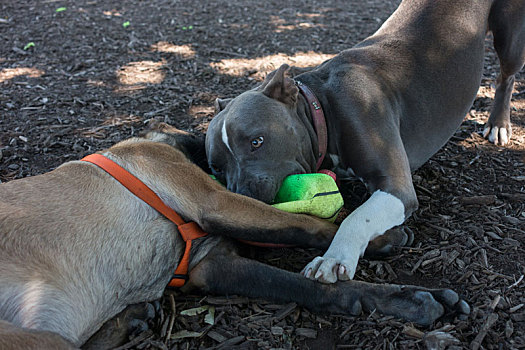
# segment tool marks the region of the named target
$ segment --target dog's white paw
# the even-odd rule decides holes
[[[484,128],[483,133],[484,138],[488,138],[489,142],[493,143],[497,145],[505,146],[509,142],[511,134],[511,130],[504,127],[500,127],[487,123]]]
[[[317,257],[304,268],[301,273],[306,277],[313,280],[316,280],[323,283],[334,283],[340,280],[352,280],[355,274],[358,260],[358,258],[354,259],[353,258],[347,259],[339,259],[331,257],[327,257],[325,253],[325,257]]]

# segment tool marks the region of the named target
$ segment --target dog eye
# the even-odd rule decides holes
[[[251,144],[252,148],[256,149],[262,146],[262,145],[264,141],[264,137],[262,136],[260,136],[256,138],[251,140]]]

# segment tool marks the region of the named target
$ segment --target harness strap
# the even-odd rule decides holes
[[[83,158],[82,160],[96,165],[113,177],[132,193],[177,225],[178,230],[186,244],[184,253],[177,267],[171,280],[168,285],[170,287],[182,287],[188,279],[188,269],[190,258],[190,252],[193,239],[196,239],[208,235],[194,222],[186,223],[173,209],[168,206],[148,187],[143,182],[123,168],[108,158],[100,154],[92,154]]]
[[[296,81],[296,84],[310,107],[313,123],[318,139],[318,145],[319,149],[317,165],[317,170],[319,170],[327,152],[328,141],[328,137],[326,121],[322,107],[320,102],[311,89],[306,85],[300,81]]]

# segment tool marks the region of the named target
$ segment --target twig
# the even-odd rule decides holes
[[[460,196],[459,201],[464,205],[489,205],[494,203],[497,199],[498,198],[494,195],[479,195],[481,196],[461,197]]]
[[[490,310],[493,312],[499,303],[501,299],[501,296],[498,294],[494,299],[491,304],[490,306]]]
[[[507,288],[506,292],[507,292],[518,285],[524,278],[524,275],[521,275],[519,279]]]
[[[176,315],[176,306],[173,295],[169,293],[169,297],[171,309],[171,315],[167,333],[165,340],[165,345],[170,339],[171,335],[174,324],[175,319]]]
[[[149,330],[145,331],[129,342],[119,347],[113,349],[116,350],[122,350],[131,348],[140,343],[153,336],[153,332],[152,330]]]
[[[480,331],[471,344],[471,349],[474,350],[478,350],[481,346],[481,344],[490,329],[498,319],[498,314],[496,313],[491,313],[487,318],[485,322],[482,326]]]

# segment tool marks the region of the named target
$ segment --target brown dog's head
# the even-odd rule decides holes
[[[253,90],[247,91],[232,100],[216,100],[216,115],[209,126],[206,138],[206,151],[209,165],[214,175],[232,191],[270,203],[274,198],[284,178],[291,174],[311,172],[315,170],[316,159],[311,131],[304,119],[304,114],[298,113],[298,90],[293,80],[285,75],[289,67],[284,65],[268,75],[262,84]]]
[[[185,154],[188,159],[203,169],[205,172],[210,173],[210,169],[207,162],[204,144],[205,144],[204,137],[199,137],[178,129],[165,123],[154,120],[148,124],[150,130],[143,136],[147,139],[168,144],[176,148]]]

